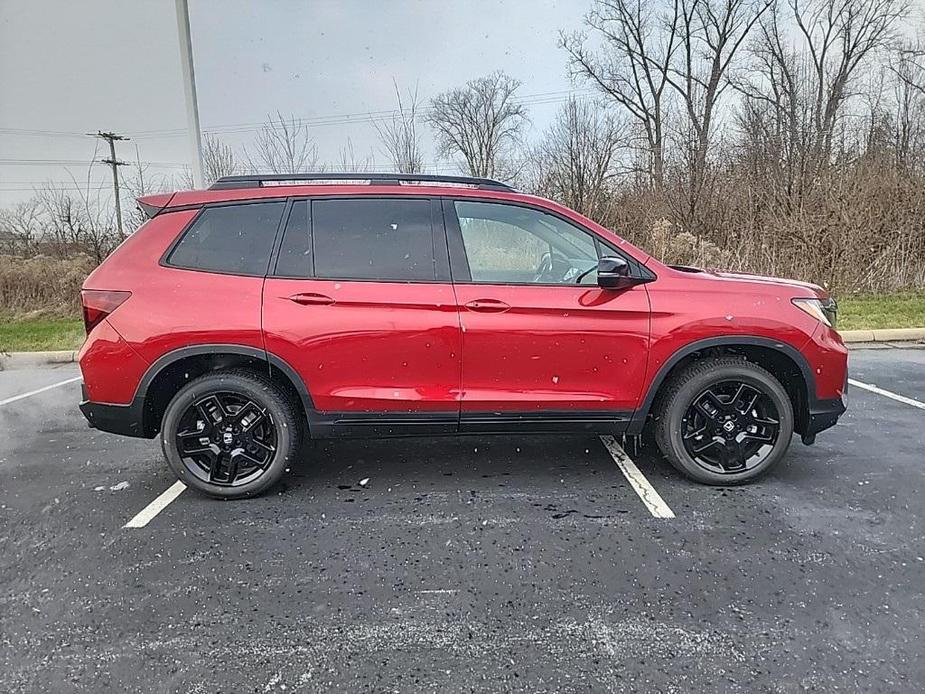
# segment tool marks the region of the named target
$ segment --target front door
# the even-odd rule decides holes
[[[595,270],[599,256],[619,254],[598,237],[557,215],[532,207],[510,203],[464,200],[446,201],[444,207],[463,341],[461,429],[510,428],[518,426],[536,431],[581,426],[612,430],[613,424],[628,420],[637,403],[645,375],[649,329],[649,301],[643,285],[617,291],[598,288]]]
[[[457,428],[460,393],[461,343],[455,296],[449,275],[439,202],[423,198],[397,197],[387,198],[333,198],[295,201],[292,205],[275,266],[265,282],[263,320],[267,351],[289,363],[299,374],[311,395],[315,412],[310,415],[314,435],[452,432]]]

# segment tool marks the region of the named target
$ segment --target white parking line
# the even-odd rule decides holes
[[[925,409],[925,403],[921,402],[917,400],[882,389],[874,385],[868,384],[852,379],[848,379],[849,384],[869,391],[874,393],[920,409]]]
[[[0,406],[6,405],[17,401],[61,386],[81,380],[81,376],[71,378],[41,388],[18,395],[8,398],[0,400]]]
[[[601,440],[638,496],[646,506],[653,517],[667,519],[676,517],[673,512],[621,447],[612,436],[600,436]]]
[[[454,595],[458,593],[458,589],[427,589],[415,591],[419,594],[449,595]]]
[[[125,528],[143,528],[187,488],[183,482],[177,481],[150,503],[146,507],[123,526]]]

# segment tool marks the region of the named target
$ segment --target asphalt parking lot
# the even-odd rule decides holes
[[[187,489],[153,512],[150,504],[175,483],[155,441],[125,439],[89,430],[78,411],[78,380],[20,397],[80,375],[74,365],[0,372],[0,692],[44,692],[609,691],[672,692],[921,691],[925,668],[925,349],[853,350],[850,377],[868,386],[904,396],[905,402],[852,385],[849,412],[811,448],[794,441],[788,460],[757,484],[735,489],[708,488],[685,481],[648,448],[626,447],[625,471],[598,437],[486,437],[320,442],[273,494],[236,503],[208,500]],[[138,527],[123,527],[148,508]]]

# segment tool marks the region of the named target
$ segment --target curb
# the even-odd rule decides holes
[[[30,367],[53,364],[63,364],[76,362],[77,350],[67,351],[48,351],[0,353],[0,370]]]
[[[925,341],[925,328],[907,328],[903,329],[849,330],[839,332],[845,344],[861,346],[863,344],[880,343],[892,343],[914,341]],[[0,351],[0,370],[55,364],[75,363],[77,359],[77,350],[61,351],[21,352],[6,353]]]
[[[844,342],[849,344],[853,343],[890,342],[918,341],[925,340],[925,328],[906,328],[902,329],[855,330],[839,331]]]

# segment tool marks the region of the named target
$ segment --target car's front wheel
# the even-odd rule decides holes
[[[234,370],[214,372],[201,377],[184,386],[169,403],[162,422],[161,442],[168,464],[180,480],[206,494],[221,498],[239,498],[259,494],[277,482],[298,454],[302,428],[297,410],[290,397],[269,379],[249,371]]]
[[[714,485],[732,485],[746,483],[765,473],[785,455],[792,437],[794,422],[792,405],[786,390],[773,375],[761,367],[742,358],[720,357],[697,360],[673,377],[656,411],[655,434],[660,450],[675,468],[696,481]]]

